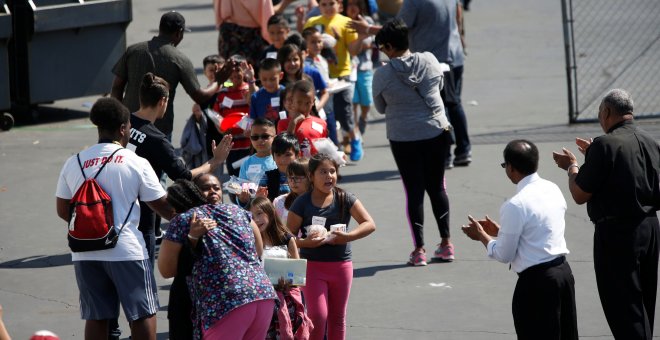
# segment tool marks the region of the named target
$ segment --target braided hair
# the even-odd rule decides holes
[[[167,188],[167,202],[173,207],[177,213],[182,213],[195,207],[207,204],[206,200],[196,185],[192,181],[183,179],[178,179],[171,186]]]

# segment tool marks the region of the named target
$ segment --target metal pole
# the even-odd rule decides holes
[[[571,51],[572,41],[570,32],[572,28],[572,17],[569,19],[567,0],[561,0],[562,16],[562,21],[563,25],[565,58],[568,99],[569,123],[574,123],[576,120],[575,105],[573,95],[574,90],[573,87],[572,75]]]

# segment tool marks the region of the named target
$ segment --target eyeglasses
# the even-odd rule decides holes
[[[289,181],[296,183],[302,182],[303,180],[308,179],[304,176],[290,176],[288,177]]]
[[[506,164],[508,163],[505,162],[503,162],[500,164],[502,168],[506,168]]]
[[[272,135],[266,134],[263,134],[259,135],[251,135],[250,138],[253,141],[257,141],[260,139],[267,140],[273,137]]]

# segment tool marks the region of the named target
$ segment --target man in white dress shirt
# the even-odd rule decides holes
[[[566,202],[557,185],[540,177],[537,173],[539,156],[537,147],[531,142],[524,140],[515,140],[508,143],[504,151],[504,163],[501,164],[507,176],[517,187],[517,193],[502,205],[500,212],[501,226],[487,216],[481,221],[469,216],[469,225],[462,227],[463,232],[473,240],[481,241],[486,248],[489,257],[503,263],[510,263],[511,267],[519,276],[514,293],[512,307],[515,328],[519,339],[578,339],[575,299],[574,280],[571,269],[564,256],[569,253],[564,237]]]

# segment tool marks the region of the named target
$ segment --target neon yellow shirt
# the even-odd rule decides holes
[[[337,41],[334,49],[337,56],[338,62],[336,65],[329,63],[329,74],[331,78],[335,78],[349,76],[351,72],[351,57],[348,49],[348,45],[358,39],[355,31],[348,29],[348,24],[351,20],[350,18],[340,14],[337,14],[330,19],[323,16],[319,16],[311,17],[305,24],[305,28],[319,25],[323,26],[324,32],[334,37]]]

